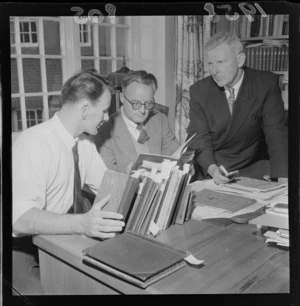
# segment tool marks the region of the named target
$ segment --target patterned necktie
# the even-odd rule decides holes
[[[74,167],[74,195],[73,204],[71,208],[69,209],[68,213],[71,213],[78,214],[87,212],[91,207],[91,205],[88,200],[83,197],[82,198],[81,189],[81,181],[79,167],[78,143],[77,141],[72,150],[73,151]]]
[[[235,92],[234,88],[230,87],[232,88],[228,88],[229,93],[228,102],[229,109],[231,114],[232,114],[233,104],[235,100]]]
[[[144,129],[142,125],[138,124],[137,127],[137,128],[140,133],[139,137],[137,141],[142,144],[144,144],[149,138],[148,134],[147,133]]]

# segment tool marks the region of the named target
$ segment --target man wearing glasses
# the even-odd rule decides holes
[[[155,102],[154,96],[157,89],[157,80],[154,75],[143,71],[131,71],[122,80],[122,91],[120,94],[120,99],[122,106],[119,111],[112,115],[109,120],[98,130],[98,134],[93,137],[100,154],[106,165],[109,169],[127,174],[140,153],[145,153],[167,155],[171,155],[179,148],[179,144],[168,123],[167,117],[158,111],[154,110]]]

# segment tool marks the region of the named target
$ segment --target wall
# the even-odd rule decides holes
[[[158,103],[169,107],[169,122],[174,130],[175,106],[176,97],[175,76],[175,49],[176,44],[175,29],[175,16],[134,16],[132,19],[132,52],[131,56],[132,60],[130,67],[130,69],[138,70],[142,69],[154,74],[158,81],[158,89],[155,98]]]

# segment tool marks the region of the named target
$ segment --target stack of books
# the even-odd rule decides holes
[[[288,212],[288,203],[277,203],[271,205],[266,209],[266,213],[254,219],[252,219],[250,223],[255,224],[260,227],[266,227],[267,229],[264,235],[266,238],[265,243],[274,243],[280,246],[289,247],[289,235]]]
[[[191,196],[189,182],[191,177],[189,164],[184,164],[181,169],[177,164],[177,160],[156,155],[144,154],[138,158],[134,166],[131,175],[123,174],[108,170],[105,173],[97,195],[95,201],[99,200],[111,193],[111,200],[102,210],[118,212],[122,214],[126,224],[124,230],[146,235],[152,234],[154,237],[162,230],[166,229],[173,224],[182,224],[190,218],[191,208]]]

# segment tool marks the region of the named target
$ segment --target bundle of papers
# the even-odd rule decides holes
[[[289,246],[289,232],[288,230],[278,229],[279,230],[273,229],[271,229],[264,233],[264,235],[266,238],[266,243],[275,243],[280,246],[290,247]]]
[[[267,231],[263,234],[266,238],[266,243],[276,243],[277,245],[289,247],[289,234],[288,211],[288,203],[278,203],[269,205],[266,209],[266,213],[250,221],[250,223],[256,224],[257,226],[262,227],[262,226],[267,227]]]
[[[215,218],[229,218],[247,213],[253,212],[258,210],[265,206],[264,204],[258,202],[254,199],[249,198],[234,194],[225,193],[207,189],[202,189],[201,191],[195,192],[192,199],[194,207],[191,218],[201,220]]]
[[[202,188],[207,188],[211,190],[219,191],[225,193],[236,194],[242,196],[256,199],[258,201],[264,201],[266,206],[272,202],[270,201],[278,202],[278,197],[283,197],[287,199],[288,191],[287,184],[282,184],[275,182],[271,182],[260,180],[244,177],[238,177],[231,183],[216,185],[213,180],[202,181],[198,181],[194,183],[193,190],[199,190]]]

